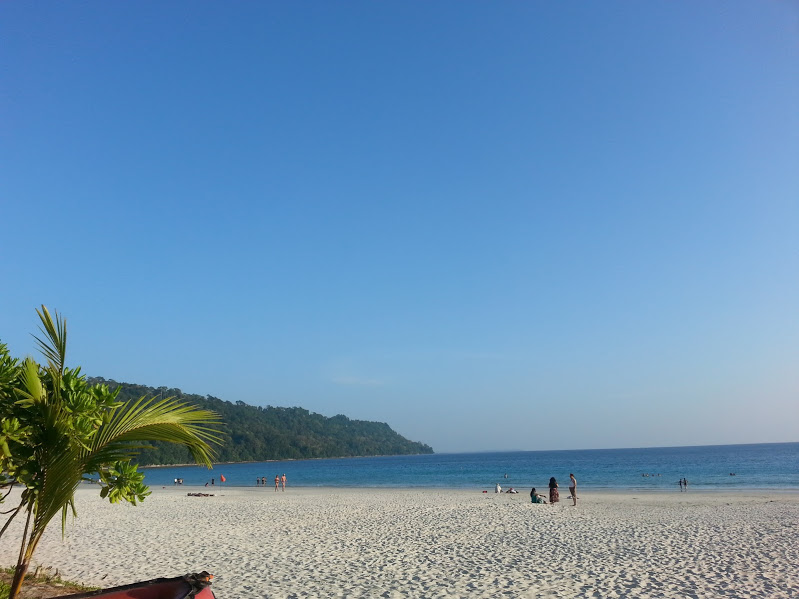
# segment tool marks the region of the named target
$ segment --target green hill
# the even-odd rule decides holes
[[[431,454],[434,450],[426,444],[407,440],[384,423],[354,420],[342,415],[326,417],[298,407],[285,408],[252,406],[241,402],[232,403],[215,397],[185,394],[180,389],[162,387],[156,388],[93,377],[88,380],[92,384],[103,383],[112,388],[120,387],[119,401],[138,400],[142,395],[172,397],[219,413],[224,421],[225,440],[217,453],[217,462],[265,461],[271,460],[387,455]],[[192,461],[187,449],[168,443],[155,443],[152,448],[141,452],[138,462],[143,465],[188,463]]]

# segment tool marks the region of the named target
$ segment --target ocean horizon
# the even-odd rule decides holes
[[[497,451],[422,454],[418,455],[328,458],[216,464],[212,470],[192,465],[146,467],[145,483],[151,486],[173,485],[175,479],[182,479],[184,485],[218,487],[225,476],[224,486],[256,487],[256,478],[265,478],[267,488],[274,488],[274,476],[286,473],[289,487],[349,487],[493,489],[498,482],[503,488],[544,487],[553,475],[562,487],[568,487],[569,473],[574,473],[581,488],[612,489],[679,490],[678,479],[688,479],[689,489],[733,489],[738,488],[799,489],[799,442],[783,443],[577,450]]]

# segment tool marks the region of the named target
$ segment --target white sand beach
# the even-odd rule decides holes
[[[202,570],[215,574],[214,592],[220,599],[326,597],[370,597],[403,598],[467,597],[738,598],[786,598],[799,596],[799,492],[774,493],[748,490],[731,493],[600,493],[583,490],[577,507],[572,507],[566,491],[557,505],[531,505],[527,492],[515,495],[456,490],[312,489],[212,489],[215,497],[187,497],[196,487],[154,488],[152,496],[139,506],[113,505],[99,498],[97,487],[84,487],[77,494],[78,518],[68,524],[67,537],[62,541],[59,521],[53,521],[35,557],[35,562],[58,569],[64,578],[103,587]],[[22,526],[16,522],[12,533],[1,541],[0,565],[13,565],[18,548],[15,543]]]

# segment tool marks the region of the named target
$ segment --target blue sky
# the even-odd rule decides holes
[[[299,406],[324,414],[387,422],[400,433],[442,451],[583,448],[798,441],[799,379],[799,10],[793,2],[569,3],[501,2],[201,2],[5,2],[0,7],[0,337],[18,357],[35,353],[36,307],[43,303],[68,317],[71,362],[89,374],[264,405]]]

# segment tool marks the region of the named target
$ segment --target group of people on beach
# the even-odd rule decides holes
[[[549,501],[550,505],[559,502],[559,485],[555,477],[551,477],[549,483]],[[573,506],[576,506],[577,502],[577,496],[576,492],[577,486],[577,480],[573,473],[570,473],[570,483],[569,490],[571,494],[570,498],[573,500]],[[532,504],[533,503],[547,503],[544,495],[537,493],[535,488],[532,488],[530,494]]]
[[[559,485],[555,477],[551,477],[549,483],[549,504],[559,503]],[[571,494],[570,497],[573,501],[573,506],[577,505],[577,496],[576,492],[577,486],[577,481],[574,474],[570,472],[570,483],[569,490]],[[530,493],[531,502],[535,504],[547,504],[546,496],[537,492],[533,486]],[[495,493],[502,493],[502,487],[496,482],[495,489]],[[512,486],[506,493],[517,493]]]
[[[687,479],[683,478],[682,477],[679,481],[680,490],[681,492],[685,491],[687,492],[688,483]]]
[[[285,473],[281,475],[276,474],[274,479],[275,487],[275,491],[278,491],[282,483],[282,491],[285,491],[286,484],[287,478]],[[256,486],[266,486],[266,477],[262,476],[263,477],[256,477]]]

